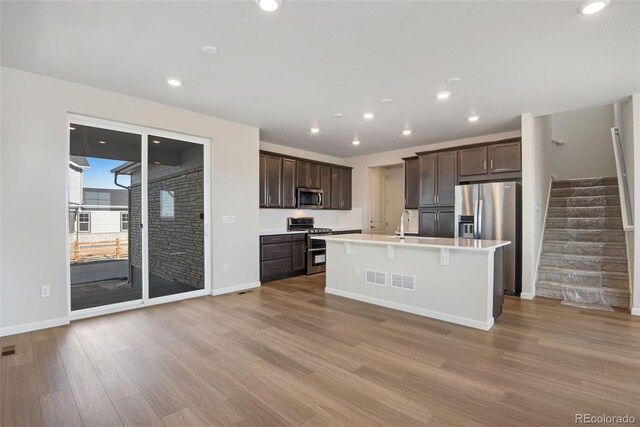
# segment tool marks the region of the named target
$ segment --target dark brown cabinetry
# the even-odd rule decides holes
[[[260,240],[261,266],[261,281],[266,281],[286,277],[303,272],[306,267],[306,234],[285,234],[281,235],[261,236]]]
[[[487,173],[487,153],[488,151],[486,146],[479,146],[481,147],[476,147],[461,149],[458,151],[459,167],[459,176],[479,175]]]
[[[419,155],[420,197],[420,206],[424,207],[439,206],[452,206],[454,202],[455,185],[457,184],[457,151],[442,151],[444,152],[424,153]]]
[[[521,145],[519,141],[517,142],[504,143],[489,145],[489,168],[491,174],[499,173],[516,172],[521,170]]]
[[[320,170],[320,164],[316,163],[302,161],[298,161],[297,182],[297,187],[314,188],[320,188],[321,181]]]
[[[419,212],[419,235],[426,237],[433,237],[454,238],[454,231],[455,221],[453,208],[442,208],[440,209],[421,209]]]
[[[259,164],[260,170],[259,175],[260,179],[259,206],[263,208],[296,208],[297,187],[310,188],[319,188],[323,190],[323,201],[324,209],[336,209],[347,210],[352,208],[352,170],[348,167],[317,162],[299,158],[281,155],[261,150]]]
[[[282,208],[296,208],[296,161],[292,159],[284,158],[282,160],[283,164],[282,183]]]
[[[321,179],[321,183],[320,187],[323,191],[323,197],[324,209],[331,209],[331,187],[332,181],[331,166],[322,164],[320,167]]]
[[[521,142],[519,138],[515,138],[481,145],[462,148],[458,149],[458,178],[459,182],[493,181],[498,180],[517,179],[521,179]]]
[[[264,155],[260,154],[260,207],[280,207],[282,204],[282,158],[268,155]]]
[[[420,204],[420,170],[418,157],[403,158],[405,167],[404,171],[405,175],[405,209],[417,209]]]
[[[351,209],[352,173],[350,168],[335,166],[331,166],[331,209],[338,209],[347,210]]]

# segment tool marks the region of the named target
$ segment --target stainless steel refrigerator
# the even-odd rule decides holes
[[[455,187],[455,237],[495,240],[508,240],[512,243],[504,248],[503,277],[504,293],[511,295],[519,295],[521,291],[521,266],[522,262],[521,239],[522,232],[521,217],[521,184],[517,182],[498,182],[490,183],[460,185]]]

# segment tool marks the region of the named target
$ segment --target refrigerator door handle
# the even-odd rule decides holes
[[[474,207],[474,214],[473,219],[474,217],[473,228],[473,236],[474,238],[478,238],[478,201],[476,201]]]
[[[478,201],[478,222],[477,220],[478,226],[478,239],[482,239],[483,231],[483,200],[481,199],[479,200]]]

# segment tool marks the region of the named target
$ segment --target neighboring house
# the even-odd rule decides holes
[[[81,156],[71,156],[69,163],[69,231],[71,235],[70,241],[86,242],[99,241],[108,241],[117,239],[127,240],[129,223],[129,203],[127,190],[123,189],[87,188],[83,186],[83,171],[91,167],[87,159]]]

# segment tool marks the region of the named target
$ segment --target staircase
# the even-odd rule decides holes
[[[629,281],[625,237],[623,229],[617,177],[554,181],[552,184],[536,287],[536,295],[559,299],[563,299],[562,289],[578,292],[584,298],[596,300],[603,299],[610,305],[629,308]]]

